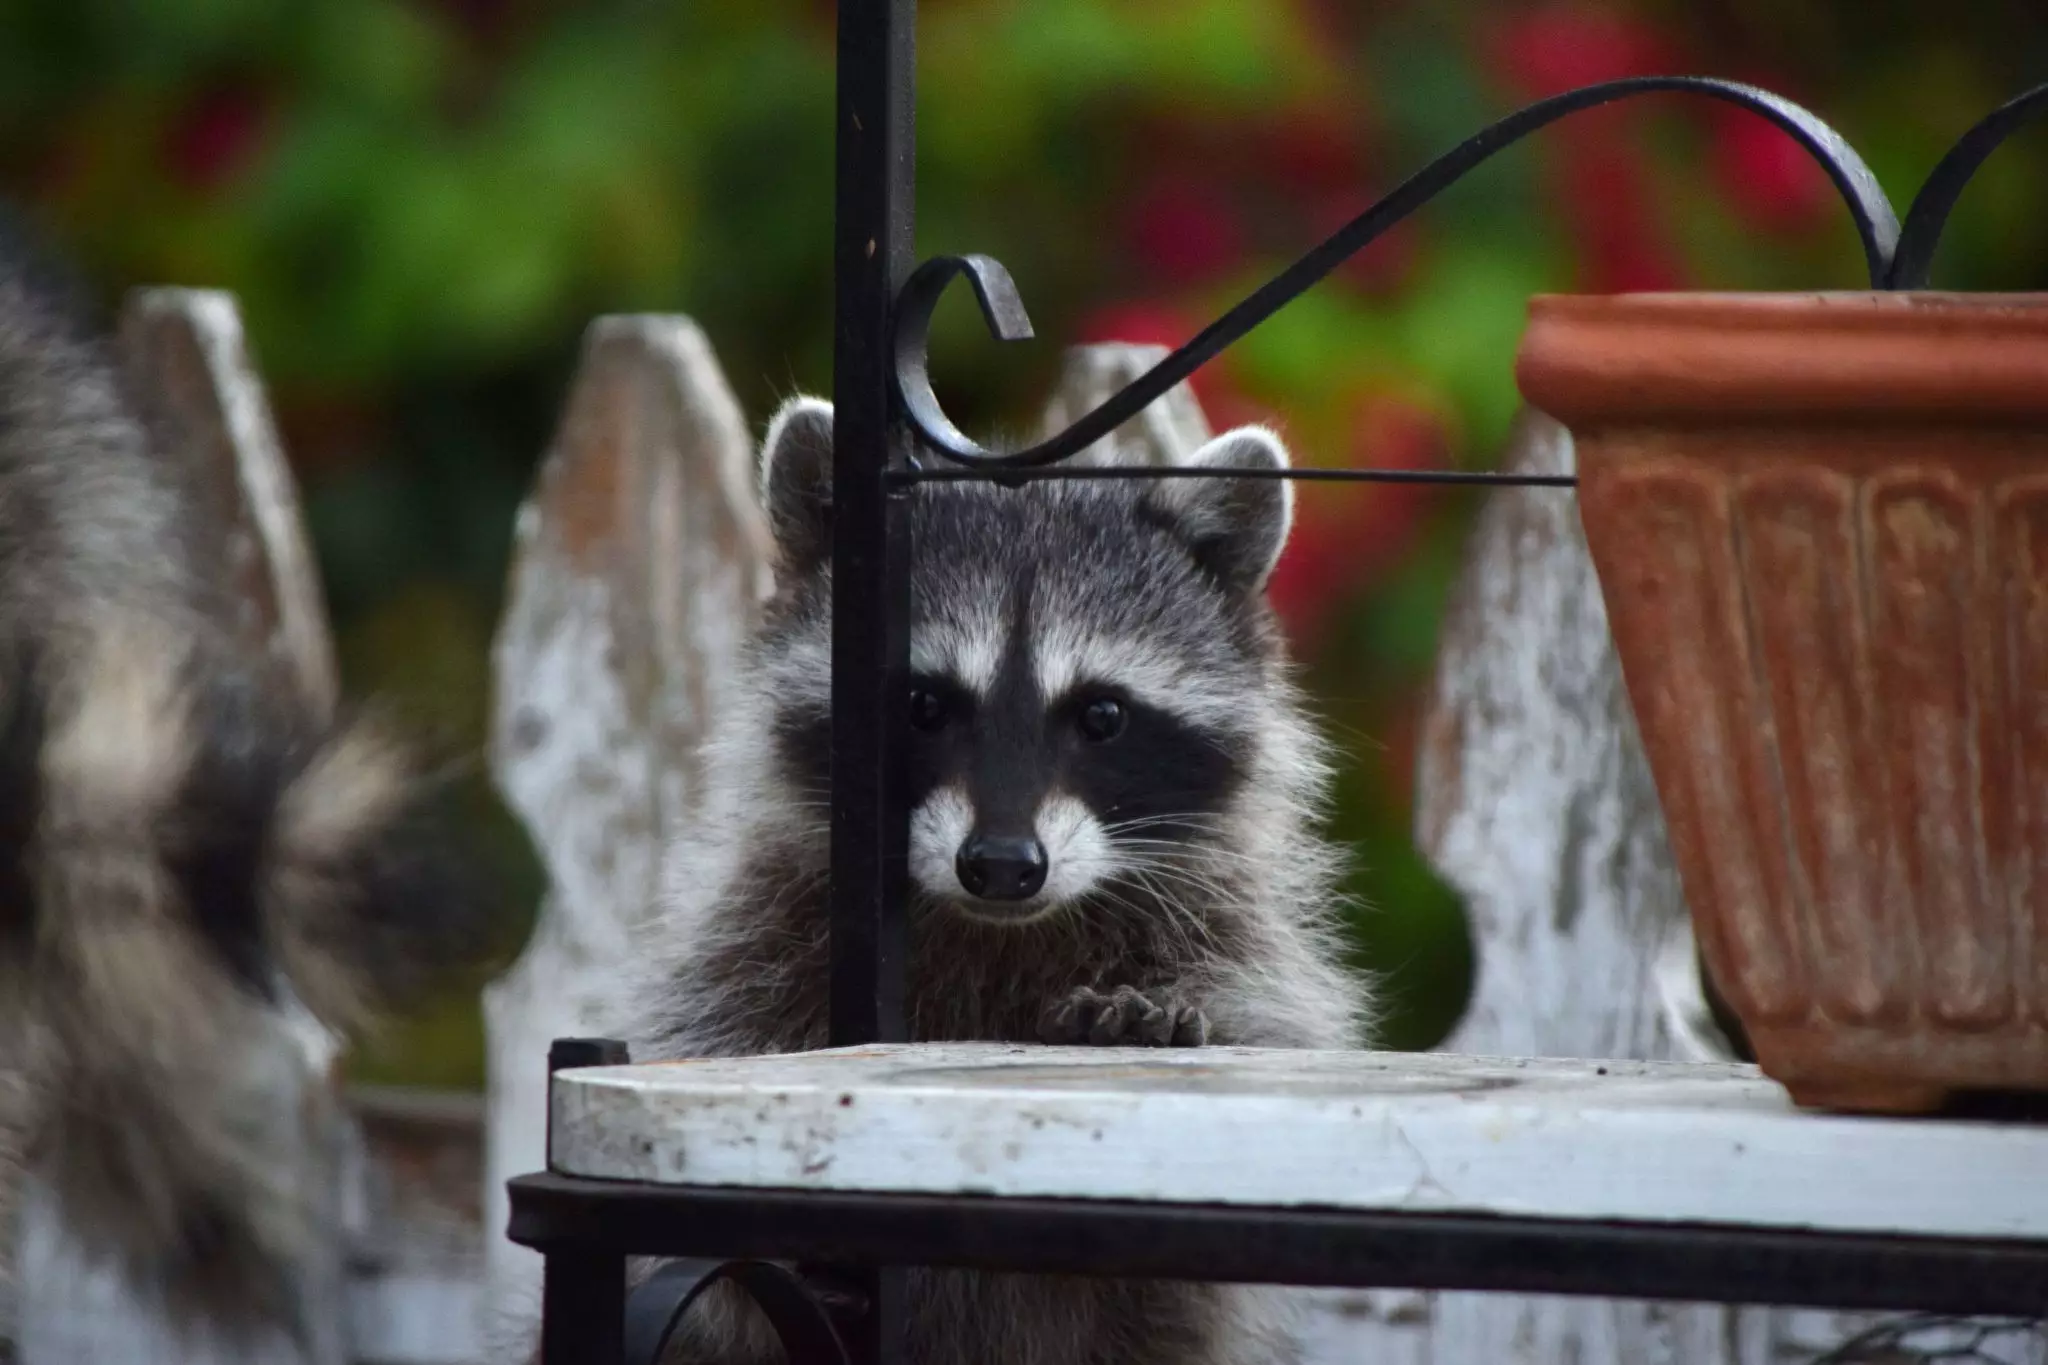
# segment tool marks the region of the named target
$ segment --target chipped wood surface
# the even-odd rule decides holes
[[[139,290],[126,303],[119,334],[126,383],[144,412],[163,457],[181,460],[200,498],[206,529],[222,548],[213,606],[254,657],[273,661],[316,708],[332,708],[337,684],[329,627],[291,473],[281,450],[263,386],[246,353],[239,312],[231,296],[210,291]],[[147,1288],[131,1284],[73,1241],[32,1176],[19,1213],[16,1343],[21,1365],[68,1365],[83,1360],[204,1365],[339,1365],[347,1358],[343,1248],[339,1220],[350,1135],[332,1073],[339,1042],[303,1008],[289,1003],[251,1059],[274,1080],[259,1088],[266,1110],[249,1118],[276,1131],[276,1179],[312,1187],[333,1204],[335,1235],[292,1269],[307,1327],[296,1341],[277,1332],[249,1341],[174,1336]]]
[[[1605,610],[1569,489],[1500,489],[1482,511],[1442,631],[1437,672],[1425,715],[1418,773],[1417,844],[1466,901],[1479,954],[1471,1007],[1446,1048],[1520,1055],[1661,1059],[1684,1057],[1657,990],[1659,957],[1672,937],[1690,938],[1660,812],[1607,629]],[[1571,472],[1570,434],[1542,414],[1523,414],[1502,467],[1529,473]]]
[[[869,1046],[787,1055],[584,1069],[555,1079],[553,1169],[599,1179],[721,1187],[1123,1201],[1379,1212],[1482,1214],[1599,1223],[1711,1225],[1988,1240],[2048,1238],[2047,1127],[1984,1121],[1862,1119],[1802,1112],[1754,1066],[1314,1050],[1056,1048],[995,1042]]]
[[[508,603],[496,643],[492,767],[501,790],[523,820],[547,865],[551,886],[525,955],[485,994],[490,1093],[484,1197],[489,1287],[485,1331],[493,1335],[530,1314],[537,1303],[540,1258],[501,1235],[509,1211],[504,1181],[545,1165],[546,1051],[552,1038],[609,1030],[619,968],[630,949],[630,934],[655,902],[664,836],[696,788],[695,749],[769,582],[770,540],[754,489],[754,440],[706,339],[694,323],[680,317],[613,317],[592,324],[558,435],[520,517]]]

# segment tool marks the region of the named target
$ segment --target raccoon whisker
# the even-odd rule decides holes
[[[1117,841],[1117,846],[1127,862],[1171,867],[1185,874],[1197,874],[1213,880],[1220,886],[1237,873],[1257,874],[1263,864],[1256,858],[1237,850],[1194,842],[1156,839],[1124,839]]]
[[[1064,936],[1065,945],[1077,961],[1084,960],[1088,957],[1093,942],[1085,916],[1073,913],[1050,916],[1049,921],[1057,921],[1058,931]],[[1054,926],[1048,922],[1048,933]]]
[[[1186,910],[1185,901],[1189,893],[1204,900],[1228,899],[1218,895],[1221,888],[1202,877],[1187,870],[1156,859],[1127,860],[1121,871],[1126,878],[1142,883],[1151,894],[1170,904],[1169,909],[1176,911]]]
[[[1150,908],[1136,904],[1110,886],[1101,887],[1097,893],[1140,923],[1157,922],[1163,916],[1166,926],[1177,938],[1179,951],[1192,957],[1198,953],[1182,908],[1177,903],[1177,898],[1150,883],[1140,871],[1130,876],[1131,884],[1150,898],[1152,904]]]
[[[1103,826],[1105,833],[1110,834],[1164,825],[1194,825],[1221,826],[1224,818],[1214,812],[1185,812],[1147,815],[1109,823]]]
[[[1183,854],[1187,861],[1197,863],[1211,859],[1228,860],[1257,866],[1258,860],[1240,851],[1199,843],[1162,839],[1125,839],[1117,840],[1118,848],[1149,856],[1167,853]]]
[[[1137,869],[1164,879],[1175,887],[1180,895],[1192,897],[1199,903],[1222,908],[1240,908],[1245,902],[1245,894],[1238,880],[1230,874],[1230,869],[1209,869],[1156,859],[1133,862]]]
[[[1212,938],[1208,922],[1196,913],[1189,905],[1193,893],[1184,888],[1176,888],[1157,879],[1157,874],[1142,873],[1133,878],[1134,882],[1144,887],[1162,912],[1181,927],[1184,936],[1191,942],[1198,939],[1205,944]]]
[[[1139,823],[1132,823],[1104,827],[1103,836],[1118,848],[1148,844],[1167,845],[1186,848],[1201,847],[1227,837],[1227,827],[1219,822],[1214,824],[1174,819],[1162,818]]]
[[[1178,820],[1164,821],[1109,831],[1109,837],[1119,842],[1127,838],[1142,842],[1146,836],[1183,845],[1197,842],[1188,835],[1207,836],[1225,828],[1221,823],[1211,825]]]
[[[1119,841],[1117,846],[1124,863],[1169,868],[1185,873],[1203,872],[1202,864],[1212,856],[1250,860],[1232,850],[1212,849],[1207,846],[1183,841],[1135,839]]]
[[[1212,904],[1231,904],[1238,899],[1231,889],[1219,880],[1169,863],[1151,861],[1132,864],[1129,868],[1131,872],[1149,877],[1158,877],[1189,892]]]
[[[1173,894],[1171,890],[1154,882],[1147,870],[1139,870],[1134,878],[1150,895],[1155,906],[1164,913],[1167,922],[1178,936],[1182,951],[1192,959],[1204,958],[1211,943],[1211,936],[1206,925],[1189,908],[1182,897]]]
[[[1226,818],[1219,812],[1199,810],[1186,810],[1155,813],[1110,823],[1107,828],[1138,828],[1160,824],[1196,824],[1221,825]]]
[[[1152,919],[1152,912],[1132,900],[1112,884],[1104,884],[1095,888],[1090,894],[1090,899],[1107,904],[1110,908],[1141,920]]]

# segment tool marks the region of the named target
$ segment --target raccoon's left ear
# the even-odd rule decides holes
[[[819,565],[830,552],[833,436],[833,407],[828,401],[799,396],[786,402],[773,417],[763,442],[760,479],[761,498],[783,567],[801,573]]]
[[[1249,593],[1263,588],[1286,542],[1292,520],[1293,488],[1287,479],[1214,477],[1161,480],[1153,486],[1152,499],[1170,517],[1200,564],[1231,589]],[[1195,451],[1182,463],[1202,467],[1285,470],[1290,463],[1279,436],[1262,427],[1244,427],[1225,433]]]

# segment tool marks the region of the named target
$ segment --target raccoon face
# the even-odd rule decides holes
[[[1185,899],[1228,873],[1229,816],[1256,762],[1268,689],[1279,685],[1280,645],[1263,589],[1291,521],[1291,489],[1285,481],[1216,479],[920,486],[911,493],[912,617],[909,708],[910,872],[922,898],[981,920],[1019,924],[1095,900],[1114,905]],[[777,711],[778,758],[807,801],[828,793],[830,405],[797,399],[772,423],[764,452],[763,495],[780,553],[777,593],[758,647]],[[1189,464],[1284,468],[1287,455],[1270,432],[1248,428],[1219,437],[1189,459]]]

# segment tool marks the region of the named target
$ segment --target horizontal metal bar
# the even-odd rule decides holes
[[[1257,468],[1211,467],[1075,467],[1058,466],[1011,469],[920,469],[891,471],[887,477],[892,486],[905,486],[923,483],[988,482],[1010,485],[1042,481],[1214,478],[1268,479],[1307,482],[1355,482],[1452,486],[1516,486],[1577,487],[1575,474],[1522,474],[1487,471],[1425,471],[1397,469]]]
[[[1965,1314],[2048,1312],[2048,1244],[1873,1236],[1721,1226],[1593,1223],[1497,1217],[1117,1202],[686,1187],[534,1175],[511,1181],[511,1240],[544,1250],[580,1249],[639,1255],[751,1257],[851,1264],[944,1265],[988,1270],[1252,1283],[1478,1291]]]

